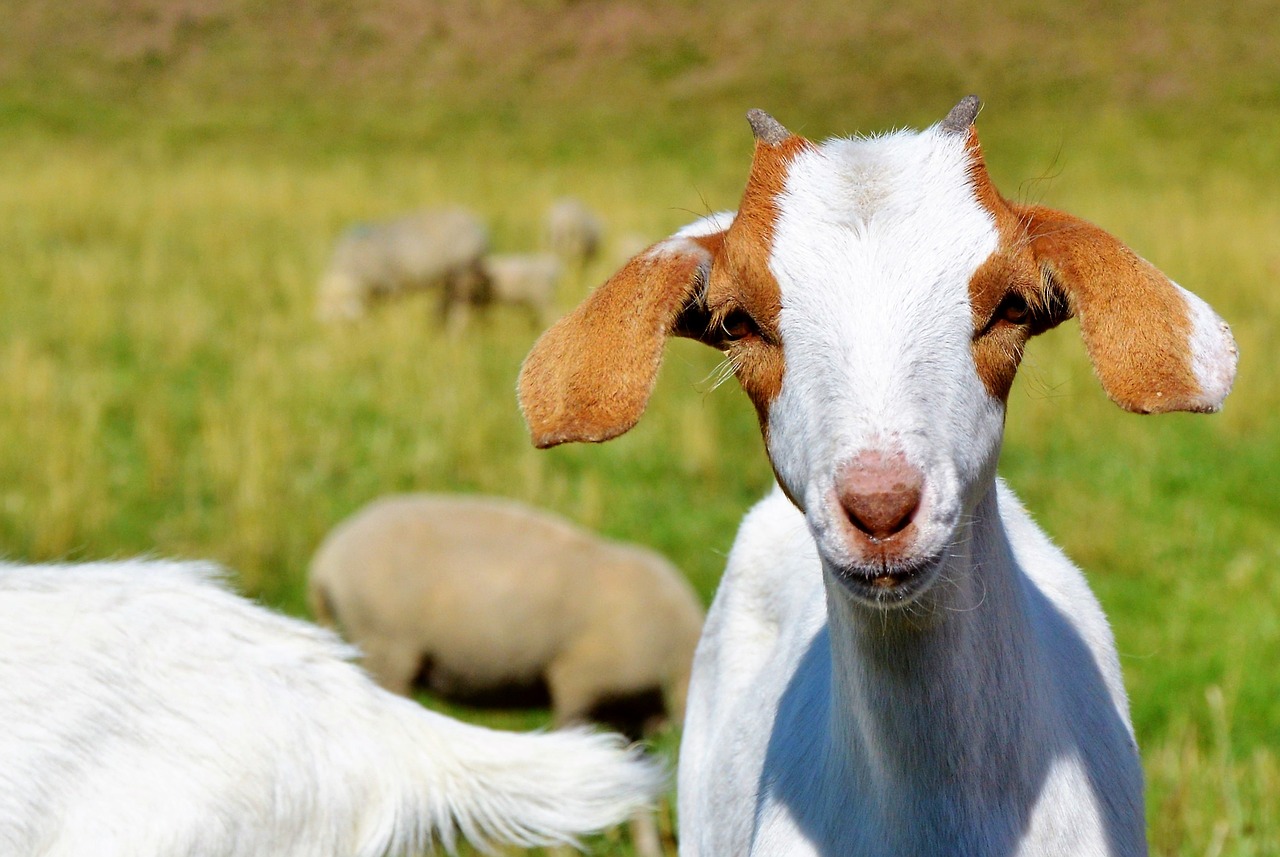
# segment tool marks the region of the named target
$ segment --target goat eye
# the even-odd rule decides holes
[[[1031,316],[1031,311],[1025,299],[1019,293],[1011,292],[1003,300],[994,314],[993,321],[1003,321],[1013,325],[1021,325],[1027,323]]]
[[[753,318],[747,313],[739,308],[728,313],[721,322],[720,326],[725,339],[732,341],[739,340],[759,333],[759,329]]]

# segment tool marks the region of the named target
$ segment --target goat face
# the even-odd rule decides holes
[[[572,440],[605,441],[635,425],[652,390],[666,334],[691,336],[721,349],[756,408],[773,468],[784,491],[804,513],[826,567],[859,599],[884,606],[906,603],[924,590],[976,504],[990,488],[1001,441],[1005,402],[1027,338],[1076,314],[1099,378],[1113,401],[1133,411],[1216,410],[1231,386],[1237,357],[1230,332],[1213,311],[1100,229],[1061,212],[1005,201],[988,179],[973,123],[978,102],[970,97],[926,132],[814,143],[789,133],[764,113],[749,114],[757,139],[751,170],[738,212],[709,216],[640,254],[539,341],[521,373],[521,404],[539,447]]]

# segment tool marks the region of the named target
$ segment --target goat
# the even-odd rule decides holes
[[[748,114],[756,139],[751,171],[737,212],[708,216],[634,258],[536,343],[520,372],[520,400],[536,446],[608,440],[636,424],[652,391],[666,335],[691,336],[722,350],[757,412],[778,487],[745,517],[695,655],[678,776],[682,855],[732,855],[1145,855],[1142,772],[1112,633],[1080,571],[1038,529],[995,473],[1010,386],[1028,338],[1076,315],[1098,379],[1118,406],[1140,413],[1218,410],[1233,382],[1238,353],[1228,327],[1211,309],[1106,232],[1066,213],[1004,199],[988,177],[974,124],[980,102],[970,95],[934,127],[867,138],[808,142],[759,110]]]
[[[458,834],[487,850],[500,840],[525,845],[573,842],[575,835],[617,824],[648,802],[661,785],[660,771],[614,737],[574,731],[532,735],[510,734],[459,723],[378,688],[351,660],[355,653],[328,631],[271,612],[231,593],[218,583],[219,570],[208,564],[137,560],[69,566],[0,565],[0,825],[0,853],[8,855],[134,857],[370,857],[419,853],[438,839],[452,854]]]

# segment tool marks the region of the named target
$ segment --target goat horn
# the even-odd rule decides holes
[[[771,146],[777,146],[792,135],[775,119],[767,113],[758,109],[748,110],[747,118],[756,140]]]
[[[957,135],[966,133],[975,120],[982,103],[976,95],[968,95],[962,99],[951,110],[941,123],[941,129],[945,134]]]

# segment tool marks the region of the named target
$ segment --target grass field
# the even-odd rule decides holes
[[[1001,14],[961,3],[938,15],[921,2],[815,5],[783,16],[771,5],[557,2],[314,4],[95,0],[75,7],[21,2],[0,34],[0,250],[0,551],[22,561],[154,554],[215,558],[238,570],[246,591],[300,614],[307,559],[329,526],[376,495],[405,490],[488,492],[535,501],[605,533],[662,549],[709,599],[740,516],[771,482],[751,408],[731,383],[711,390],[715,354],[673,342],[648,416],[634,432],[608,446],[536,452],[528,446],[513,394],[515,371],[537,333],[520,314],[497,313],[456,339],[442,336],[426,302],[407,300],[346,329],[314,322],[314,285],[337,233],[348,223],[443,201],[465,204],[489,218],[500,250],[534,249],[547,203],[563,192],[581,197],[607,217],[611,235],[661,236],[704,211],[735,206],[751,149],[743,112],[759,105],[810,137],[934,121],[969,89],[988,101],[980,123],[991,171],[1006,194],[1043,200],[1101,223],[1210,302],[1231,322],[1243,353],[1238,386],[1220,416],[1132,417],[1111,406],[1095,384],[1072,322],[1033,344],[1012,398],[1002,471],[1041,523],[1087,572],[1115,627],[1148,773],[1151,841],[1155,855],[1280,855],[1280,467],[1279,294],[1280,64],[1273,56],[1277,25],[1261,1],[1217,10],[1191,3],[1081,3],[1055,10],[1018,2]],[[565,308],[613,270],[609,252],[562,290]],[[490,721],[527,726],[538,713]]]

